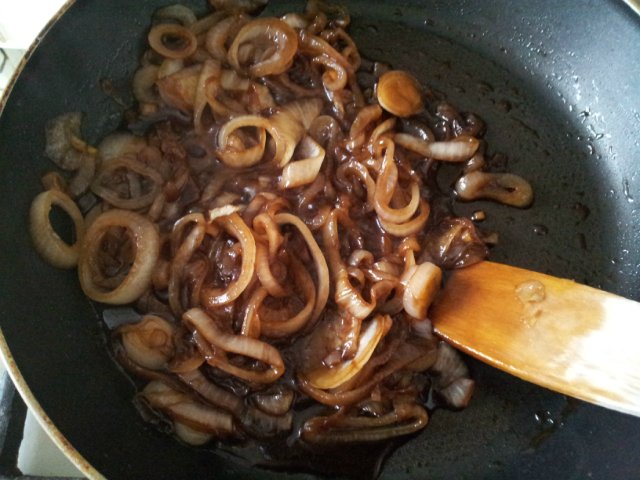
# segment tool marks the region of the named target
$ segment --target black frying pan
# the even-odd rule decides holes
[[[455,206],[460,215],[482,207],[490,213],[484,229],[500,231],[501,242],[491,255],[495,260],[569,277],[640,301],[640,69],[640,17],[623,1],[586,0],[488,1],[443,0],[390,2],[346,1],[353,16],[352,33],[365,56],[411,70],[430,88],[444,93],[454,106],[478,113],[488,123],[488,141],[493,151],[509,155],[509,170],[529,178],[537,192],[534,206],[525,212],[485,203]],[[17,81],[0,117],[1,202],[3,270],[0,280],[0,326],[14,361],[8,363],[30,405],[38,402],[54,426],[47,425],[67,451],[73,453],[65,439],[82,454],[74,459],[87,474],[96,474],[92,467],[109,478],[279,478],[280,473],[253,470],[206,449],[187,448],[144,423],[130,403],[135,389],[108,357],[96,312],[81,293],[75,272],[62,272],[45,265],[31,248],[27,224],[29,203],[40,189],[39,176],[51,167],[43,155],[45,121],[63,112],[81,110],[87,113],[86,136],[92,142],[119,124],[121,109],[104,90],[130,101],[127,87],[151,13],[168,0],[82,0],[73,5],[43,38]],[[640,419],[577,402],[526,383],[470,360],[479,387],[470,407],[462,412],[436,411],[428,428],[396,451],[385,464],[382,478],[626,479],[640,477]],[[277,1],[268,8],[274,12],[301,8],[301,4]]]

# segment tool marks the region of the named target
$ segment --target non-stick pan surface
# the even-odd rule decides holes
[[[459,109],[476,112],[487,122],[489,147],[508,156],[508,169],[531,180],[537,194],[533,208],[523,211],[481,202],[453,207],[462,215],[481,208],[489,213],[483,229],[499,231],[501,241],[491,254],[494,259],[571,278],[640,300],[640,55],[640,20],[622,1],[468,1],[458,0],[385,2],[346,1],[352,15],[352,33],[364,56],[413,71],[427,87],[442,93]],[[131,402],[135,389],[108,356],[99,320],[92,305],[83,297],[74,271],[59,271],[44,264],[31,248],[27,224],[29,203],[40,189],[39,176],[52,167],[43,156],[45,120],[67,111],[80,110],[86,113],[85,135],[92,143],[119,125],[122,108],[112,97],[131,103],[127,87],[136,64],[150,16],[165,0],[82,0],[73,5],[43,38],[17,81],[0,117],[0,202],[2,269],[0,277],[0,327],[16,363],[11,365],[13,375],[20,376],[55,426],[92,466],[108,478],[280,478],[281,474],[256,470],[205,449],[187,448],[143,422]],[[400,447],[386,462],[382,478],[619,479],[640,478],[640,419],[572,401],[470,360],[478,388],[470,407],[461,412],[436,411],[427,430]],[[267,8],[274,13],[303,8],[301,4],[277,1]],[[444,185],[451,181],[445,170],[440,177]]]

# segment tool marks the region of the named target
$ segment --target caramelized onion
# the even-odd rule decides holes
[[[158,194],[164,181],[158,171],[144,164],[131,155],[126,155],[110,161],[103,165],[97,173],[91,185],[91,189],[95,194],[115,207],[129,210],[138,209],[150,206]],[[114,177],[125,180],[120,184],[112,185]],[[120,172],[122,174],[116,177],[116,172]]]
[[[103,213],[90,225],[84,237],[78,262],[78,272],[81,286],[85,294],[90,298],[99,302],[111,304],[124,304],[132,302],[142,295],[150,284],[154,266],[159,254],[159,237],[155,225],[144,217],[134,212],[114,209]],[[127,273],[118,286],[110,290],[101,287],[96,281],[96,277],[102,277],[103,273],[99,271],[98,258],[101,254],[102,241],[106,233],[113,227],[120,227],[126,229],[126,233],[131,236],[135,251],[135,257]]]
[[[129,154],[136,154],[146,147],[147,143],[144,138],[125,132],[114,132],[104,137],[97,147],[100,159],[104,163],[116,158]]]
[[[368,325],[364,328],[358,340],[358,348],[354,357],[332,368],[320,367],[304,374],[313,387],[320,389],[332,389],[338,387],[349,380],[359,372],[370,358],[379,342],[391,327],[392,321],[388,315],[378,315],[369,321]]]
[[[229,284],[226,289],[222,290],[216,288],[206,287],[202,289],[201,300],[204,305],[209,308],[227,304],[238,298],[247,287],[253,276],[255,264],[256,250],[255,241],[251,231],[237,213],[232,214],[215,220],[222,223],[222,227],[230,234],[238,239],[242,248],[242,259],[241,272],[237,279]]]
[[[81,157],[72,144],[72,139],[81,137],[80,129],[82,120],[82,112],[70,112],[58,116],[47,122],[45,129],[46,140],[45,155],[53,161],[61,168],[65,170],[77,170],[81,164]]]
[[[329,277],[329,269],[323,253],[315,240],[313,235],[307,226],[298,217],[286,213],[282,213],[275,216],[275,220],[279,225],[290,224],[297,228],[304,239],[314,260],[317,279],[316,301],[311,318],[312,321],[316,320],[321,314],[324,309],[328,299],[330,286]]]
[[[533,191],[529,183],[521,177],[516,175],[504,173],[489,173],[478,171],[473,171],[462,176],[456,183],[455,190],[459,198],[465,200],[490,199],[504,204],[522,208],[530,206],[533,201]]]
[[[159,54],[165,57],[173,59],[183,59],[192,55],[197,50],[197,40],[195,36],[189,29],[177,24],[160,24],[153,27],[148,34],[149,45]]]
[[[417,319],[422,319],[426,318],[428,308],[434,299],[440,288],[442,277],[441,269],[429,262],[426,262],[421,264],[410,267],[403,279],[405,286],[403,297],[403,307],[406,313]]]
[[[290,65],[298,47],[298,38],[296,32],[289,25],[282,21],[274,18],[268,19],[254,19],[240,29],[228,51],[228,62],[238,71],[246,70],[251,76],[256,77],[279,74],[285,71]],[[249,45],[252,51],[248,54],[243,53]],[[272,49],[266,45],[272,45]]]
[[[409,434],[423,429],[428,424],[428,414],[424,408],[416,404],[400,404],[390,413],[377,417],[351,417],[338,414],[328,417],[315,417],[305,422],[301,432],[303,440],[313,444],[330,445],[350,443],[375,442]]]
[[[280,188],[285,189],[298,187],[311,183],[316,179],[324,160],[325,150],[310,137],[306,136],[298,146],[298,153],[303,159],[288,163],[283,170],[279,183]]]
[[[48,191],[35,198],[31,213],[32,235],[38,251],[56,266],[77,266],[81,285],[88,297],[99,302],[128,305],[105,313],[116,359],[127,371],[149,383],[139,395],[141,410],[171,420],[177,436],[194,445],[231,437],[242,454],[246,445],[266,450],[276,463],[299,454],[281,454],[295,443],[319,446],[381,441],[417,432],[429,422],[424,403],[460,408],[468,404],[474,385],[458,352],[437,339],[428,318],[429,307],[440,286],[444,269],[464,267],[486,257],[488,236],[479,234],[471,219],[451,217],[437,174],[438,162],[467,162],[455,189],[460,199],[487,198],[522,206],[532,202],[530,187],[518,177],[480,172],[487,150],[484,122],[472,113],[460,112],[423,88],[411,74],[364,60],[346,28],[351,19],[346,11],[320,0],[309,0],[305,13],[258,19],[248,13],[264,0],[208,0],[218,10],[198,20],[190,8],[178,4],[157,10],[132,88],[139,105],[125,114],[131,134],[120,132],[106,136],[96,150],[80,138],[81,113],[75,112],[57,118],[47,125],[47,154],[65,173],[51,172],[42,179]],[[55,203],[72,217],[77,242],[68,246],[50,225],[49,211]]]
[[[420,85],[416,79],[410,74],[404,71],[396,70],[391,70],[384,73],[379,79],[376,87],[377,99],[381,106],[387,111],[399,117],[407,117],[419,113],[423,108],[421,89]]]
[[[307,323],[313,313],[314,307],[316,300],[316,291],[311,277],[304,266],[294,257],[292,257],[292,276],[296,286],[303,294],[306,302],[303,308],[291,318],[280,318],[277,320],[269,320],[266,318],[261,318],[260,327],[261,333],[267,337],[274,338],[279,338],[286,337],[301,330]]]
[[[229,166],[235,168],[244,168],[254,165],[260,161],[264,153],[266,141],[266,129],[271,130],[271,126],[268,120],[262,117],[254,115],[247,115],[234,118],[223,125],[218,134],[218,143],[219,147],[217,154],[222,161]],[[257,132],[257,137],[254,141],[254,146],[246,147],[244,140],[233,133],[239,130],[248,127],[254,128]]]
[[[272,383],[284,373],[284,363],[277,349],[269,344],[256,339],[240,335],[236,335],[226,332],[219,327],[215,320],[210,317],[200,309],[194,308],[184,313],[183,318],[187,323],[192,325],[204,339],[214,347],[222,351],[206,359],[210,364],[222,370],[246,380],[257,383]],[[262,362],[269,367],[265,370],[251,370],[237,366],[229,362],[226,353],[239,354]]]
[[[173,336],[175,332],[175,327],[161,317],[154,315],[145,315],[138,323],[131,325],[124,325],[118,329],[122,343],[128,357],[133,361],[143,367],[153,370],[159,370],[167,365],[168,362],[173,356],[175,349],[173,341]]]
[[[226,437],[235,433],[233,419],[230,414],[198,403],[185,394],[175,390],[160,381],[152,381],[142,390],[141,395],[148,401],[151,406],[161,410],[178,422],[200,432],[210,433],[217,437]]]
[[[408,134],[398,133],[394,137],[395,141],[400,145],[423,156],[436,160],[451,162],[463,162],[468,160],[474,156],[480,145],[480,141],[476,137],[465,135],[461,135],[451,140],[444,141],[428,142]]]
[[[52,189],[41,193],[33,200],[30,210],[30,234],[36,250],[48,263],[58,268],[72,268],[77,265],[80,249],[85,233],[85,227],[81,212],[71,198],[61,191],[56,189]],[[60,238],[51,225],[49,216],[51,209],[55,204],[65,211],[72,221],[74,226],[75,242],[70,245]]]

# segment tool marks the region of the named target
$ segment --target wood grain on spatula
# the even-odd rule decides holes
[[[619,411],[640,416],[640,303],[568,280],[492,262],[484,262],[454,271],[431,309],[430,313],[436,332],[459,349],[487,363],[523,379],[576,398]],[[531,290],[532,294],[522,293]]]

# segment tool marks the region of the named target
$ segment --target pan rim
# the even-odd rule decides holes
[[[53,442],[78,470],[90,480],[107,480],[104,476],[75,448],[58,428],[42,407],[32,392],[14,359],[1,327],[0,328],[0,359],[4,364],[11,379],[21,397],[39,424]],[[0,98],[0,116],[2,115],[14,86],[34,51],[48,31],[76,2],[76,0],[67,0],[45,26],[27,50],[11,78],[6,88]],[[621,4],[625,5],[640,19],[640,0],[617,0]]]
[[[78,452],[45,412],[27,384],[18,367],[15,361],[7,343],[2,329],[0,327],[0,356],[5,366],[8,373],[18,392],[42,428],[53,442],[83,475],[92,480],[103,480],[106,478],[101,474]]]

